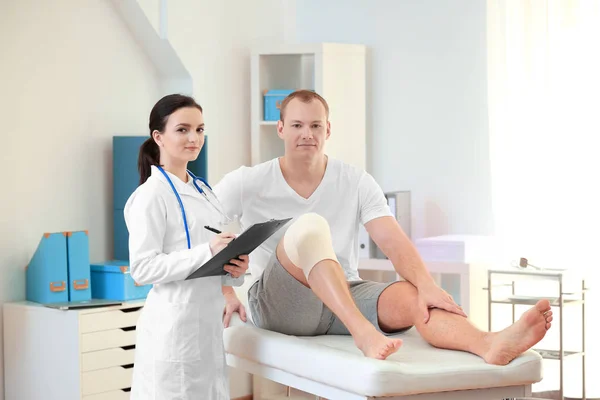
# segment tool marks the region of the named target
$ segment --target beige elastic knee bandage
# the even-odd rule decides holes
[[[325,218],[315,213],[309,213],[301,216],[291,224],[285,233],[283,242],[285,251],[288,257],[293,264],[302,269],[307,280],[310,273],[315,265],[320,261],[330,259],[338,262],[337,258],[333,249],[331,235],[329,226]]]

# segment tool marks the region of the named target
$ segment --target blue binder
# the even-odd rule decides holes
[[[55,233],[44,233],[35,252],[26,268],[26,300],[35,302],[42,303],[64,302],[68,301],[68,286],[66,233],[62,232]]]
[[[87,231],[76,231],[74,232],[68,232],[66,240],[68,275],[69,301],[73,302],[91,300],[89,243]]]

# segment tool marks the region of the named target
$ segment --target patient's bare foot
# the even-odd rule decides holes
[[[363,353],[367,357],[383,360],[398,350],[402,344],[402,339],[394,339],[387,337],[370,325],[370,328],[365,330],[365,332],[360,334],[355,335],[355,342],[357,346]]]
[[[484,357],[485,361],[490,364],[505,365],[521,354],[535,345],[544,337],[551,325],[552,317],[552,312],[548,300],[539,300],[536,305],[522,315],[521,318],[512,325],[494,335],[490,345],[490,349]]]

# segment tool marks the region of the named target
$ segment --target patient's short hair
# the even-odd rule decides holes
[[[321,102],[325,109],[327,121],[329,117],[329,107],[325,99],[314,91],[301,89],[303,90],[297,90],[290,94],[282,101],[280,109],[280,119],[283,123],[285,114],[285,110],[288,104],[291,100],[296,99],[305,103],[309,103],[316,99]]]

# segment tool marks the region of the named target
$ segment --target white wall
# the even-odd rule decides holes
[[[371,137],[368,150],[369,169],[385,191],[412,190],[413,238],[450,233],[491,234],[492,227],[487,108],[486,33],[486,1],[426,0],[379,0],[375,2],[367,0],[304,0],[297,3],[296,37],[299,42],[323,41],[364,44],[368,46],[369,119],[367,123]],[[332,134],[344,135],[332,126]]]
[[[112,255],[112,136],[118,134],[146,134],[148,114],[158,95],[159,83],[153,67],[134,41],[109,1],[104,0],[68,1],[9,0],[0,2],[0,76],[3,85],[0,91],[1,139],[2,189],[0,199],[0,303],[25,299],[24,269],[44,232],[89,229],[90,257],[94,260],[106,259]],[[3,379],[0,379],[0,399],[4,398]],[[0,352],[0,378],[3,362]]]
[[[237,1],[233,0],[179,0],[169,2],[168,15],[168,36],[170,42],[193,79],[194,97],[204,107],[209,144],[208,148],[209,182],[217,182],[227,173],[241,165],[250,165],[250,52],[252,45],[265,41],[272,42],[283,42],[290,29],[285,23],[289,10],[289,2],[276,0]]]

